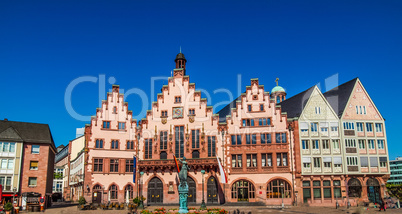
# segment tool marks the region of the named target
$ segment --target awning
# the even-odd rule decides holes
[[[342,164],[342,157],[334,157],[333,159],[333,163],[336,164]]]
[[[301,122],[300,125],[300,129],[308,129],[308,123],[304,122]]]
[[[332,158],[330,157],[323,157],[323,162],[332,162]]]
[[[2,197],[12,197],[13,195],[14,194],[2,194]],[[13,196],[17,197],[18,195],[19,194],[16,194]]]
[[[370,166],[373,167],[378,167],[378,162],[377,159],[378,161],[377,157],[370,157]]]
[[[320,127],[328,127],[328,122],[320,122]]]
[[[360,157],[361,167],[368,167],[368,157]]]
[[[309,157],[303,157],[303,163],[311,163],[311,158]]]

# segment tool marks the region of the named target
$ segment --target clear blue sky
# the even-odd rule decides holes
[[[180,47],[188,60],[187,73],[196,86],[211,93],[210,105],[229,99],[224,93],[212,94],[215,89],[225,88],[237,95],[237,75],[241,74],[242,92],[250,82],[250,78],[258,77],[268,90],[275,86],[275,77],[280,77],[280,85],[286,88],[290,97],[320,82],[325,92],[325,79],[338,73],[340,84],[358,76],[386,120],[390,159],[401,156],[399,130],[400,117],[398,109],[401,105],[399,94],[402,66],[402,1],[276,1],[105,1],[39,0],[35,1],[0,1],[0,52],[1,92],[0,118],[18,121],[46,123],[50,125],[56,145],[65,144],[75,137],[75,128],[82,127],[88,122],[76,120],[68,114],[64,104],[64,93],[70,82],[79,77],[105,75],[106,79],[113,76],[122,89],[141,88],[149,97],[151,92],[150,81],[153,76],[170,76],[170,70],[174,68],[174,58]],[[99,102],[98,84],[86,82],[73,89],[72,103],[75,110],[82,115],[94,115]],[[138,96],[128,96],[129,107],[136,115],[140,113],[141,101]],[[166,81],[156,81],[155,95]],[[106,81],[106,90],[112,85]]]

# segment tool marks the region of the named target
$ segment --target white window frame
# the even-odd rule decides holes
[[[357,156],[349,156],[345,158],[347,159],[347,166],[358,166],[358,160]]]

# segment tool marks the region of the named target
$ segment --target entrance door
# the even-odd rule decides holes
[[[218,204],[218,192],[217,185],[215,177],[212,176],[208,179],[207,184],[207,203],[212,204]]]
[[[92,201],[93,203],[97,203],[99,204],[101,203],[101,199],[102,193],[99,191],[94,191],[93,194]]]
[[[196,203],[196,184],[194,180],[190,177],[189,178],[188,176],[187,181],[189,187],[188,198],[188,203]]]
[[[148,199],[148,204],[153,205],[158,204],[162,204],[163,202],[163,185],[160,179],[156,177],[152,178],[148,185],[148,196],[147,201]]]
[[[370,201],[374,203],[379,203],[380,201],[380,186],[378,180],[374,178],[369,178],[367,181],[367,189],[369,202]]]
[[[309,188],[304,188],[303,191],[303,203],[308,203],[309,200],[311,200],[311,189]]]

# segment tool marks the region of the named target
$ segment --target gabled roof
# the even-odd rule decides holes
[[[41,144],[49,144],[56,152],[56,150],[49,126],[46,124],[31,123],[23,122],[10,121],[4,120],[0,120],[0,140],[4,140],[21,142],[21,140],[24,142],[34,143]]]
[[[231,115],[231,110],[232,108],[236,108],[236,102],[239,100],[241,100],[241,95],[235,99],[230,103],[224,107],[218,112],[216,113],[219,114],[219,123],[223,123],[226,122],[226,116]]]
[[[298,117],[302,114],[303,110],[316,86],[314,86],[290,98],[285,100],[280,103],[282,111],[287,113],[287,117],[289,118],[293,118]]]
[[[353,89],[358,79],[359,78],[355,78],[341,85],[330,90],[323,94],[339,118],[343,116],[342,115],[345,109],[349,99],[353,91]]]

